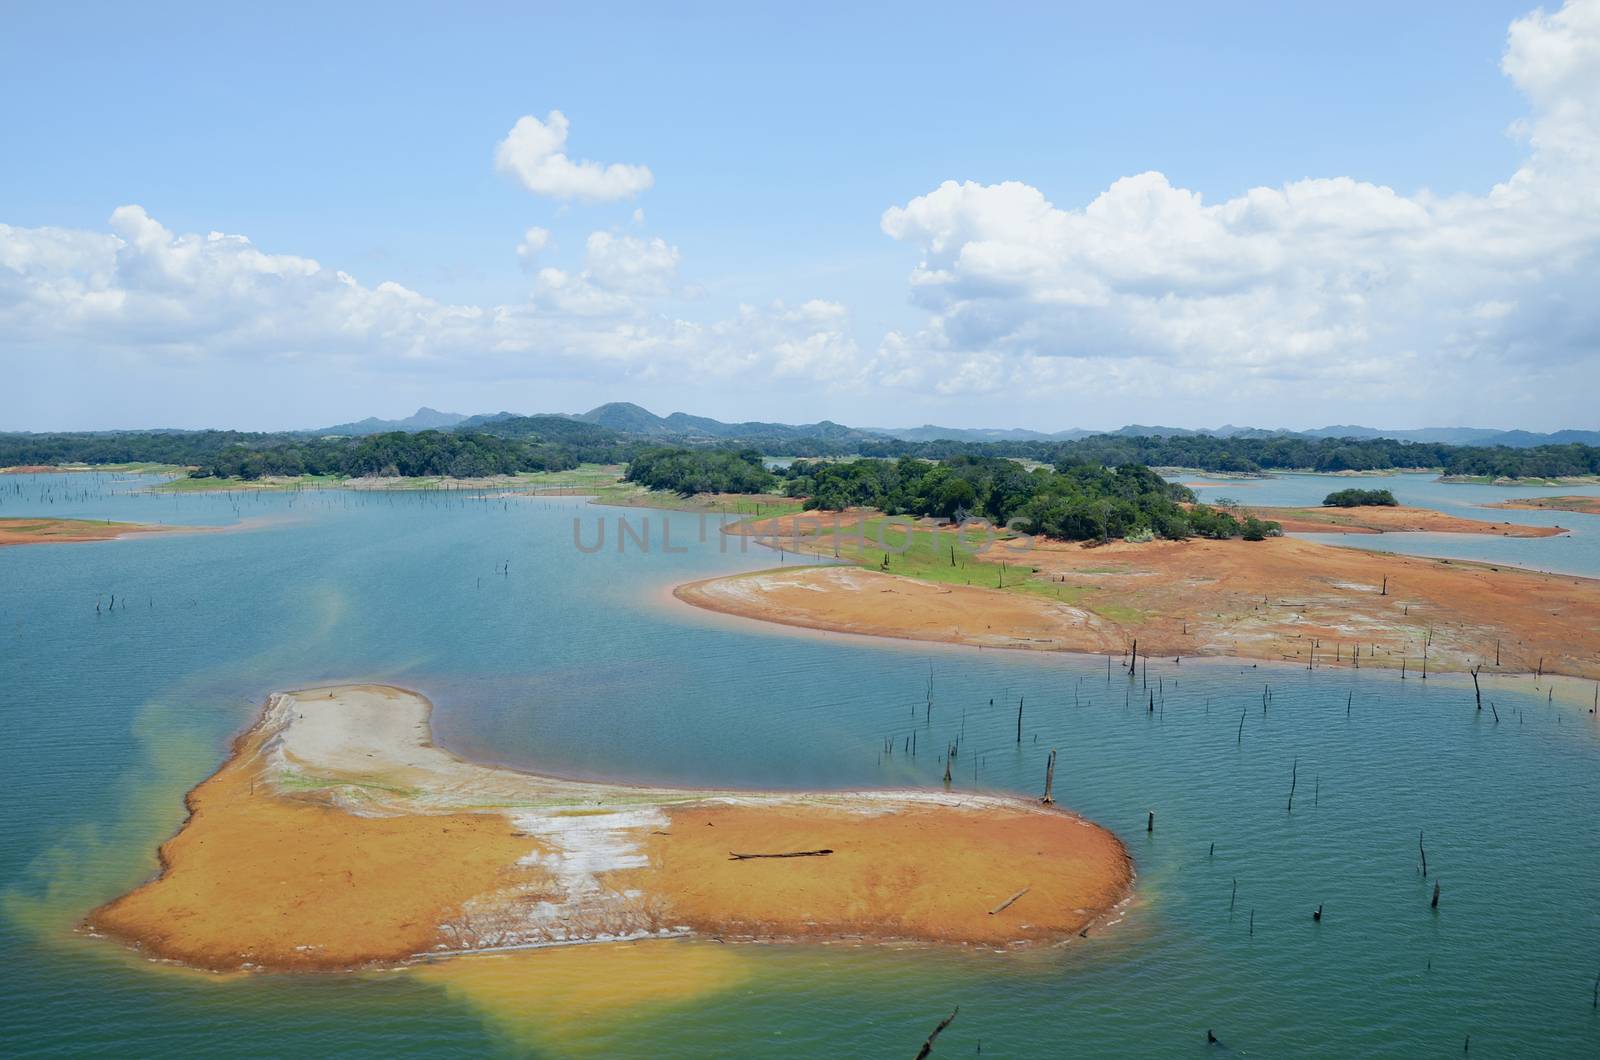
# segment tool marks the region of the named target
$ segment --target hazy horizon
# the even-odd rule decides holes
[[[847,427],[870,430],[911,430],[930,426],[963,430],[1018,430],[1049,434],[1072,430],[1109,433],[1133,425],[1171,428],[1201,432],[1227,427],[1304,432],[1344,426],[1386,431],[1469,429],[1539,433],[1595,429],[1574,424],[1539,431],[1513,424],[1453,423],[1403,424],[1342,422],[1287,424],[1273,422],[1211,423],[1134,421],[1105,424],[1070,423],[1040,426],[1028,423],[884,422],[850,422],[825,413],[786,420],[771,420],[735,412],[719,415],[691,409],[657,407],[625,398],[615,398],[582,409],[454,409],[425,404],[401,411],[366,412],[318,423],[245,427],[229,423],[198,423],[190,426],[167,423],[142,424],[132,427],[67,426],[38,429],[22,429],[0,425],[0,432],[53,433],[95,432],[129,430],[240,430],[274,432],[307,432],[369,420],[400,421],[425,411],[464,417],[505,413],[530,416],[543,415],[580,416],[607,404],[632,404],[662,418],[677,413],[729,423],[750,422],[771,422],[800,425],[830,421]]]

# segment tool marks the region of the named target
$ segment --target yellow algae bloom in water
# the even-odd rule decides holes
[[[572,945],[504,953],[463,956],[416,966],[408,972],[443,987],[452,998],[468,1002],[504,1034],[525,1046],[559,1047],[563,1051],[603,1051],[610,1034],[622,1022],[649,1018],[663,1009],[703,999],[745,983],[754,975],[754,956],[722,944],[686,940],[654,940],[642,942]]]

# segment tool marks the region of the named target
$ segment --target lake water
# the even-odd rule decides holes
[[[1500,722],[1474,710],[1470,685],[1385,674],[1189,660],[1149,665],[1160,710],[1102,659],[879,642],[743,623],[680,606],[667,591],[680,580],[773,565],[773,553],[727,541],[697,515],[600,508],[569,499],[479,499],[439,493],[147,495],[133,477],[22,476],[0,480],[0,512],[233,525],[227,532],[0,549],[1,740],[0,909],[5,1054],[392,1055],[422,1054],[911,1056],[940,1017],[961,1006],[936,1056],[1207,1056],[1206,1029],[1241,1055],[1314,1057],[1461,1055],[1562,1057],[1600,1055],[1600,1013],[1591,1004],[1600,964],[1600,727],[1584,709],[1533,693],[1495,696]],[[463,755],[571,776],[759,787],[937,786],[943,769],[934,756],[879,758],[885,736],[936,747],[966,726],[956,786],[1038,794],[1049,748],[1058,747],[1057,799],[1119,833],[1137,861],[1137,896],[1121,923],[1058,950],[1014,954],[908,949],[659,943],[636,973],[547,1004],[410,973],[220,979],[158,966],[70,930],[83,913],[152,874],[155,846],[182,823],[182,794],[214,769],[271,690],[346,679],[396,682],[432,697],[438,741]],[[561,954],[530,953],[500,964],[504,978],[535,983]],[[1561,566],[1544,549],[1567,539],[1493,540],[1531,566]],[[1293,475],[1255,485],[1249,503],[1304,503]],[[1395,490],[1404,502],[1450,488],[1405,480]],[[605,519],[607,546],[591,554],[574,547],[574,518],[588,547]],[[652,546],[615,548],[621,517]],[[1025,697],[1024,742],[1013,740],[1017,698]],[[1424,832],[1430,878],[1419,875],[1417,833]],[[652,1001],[644,987],[677,988],[684,996]],[[1443,883],[1439,910],[1428,909],[1434,877]],[[923,721],[930,669],[935,707]]]

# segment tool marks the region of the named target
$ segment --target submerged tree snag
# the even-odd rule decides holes
[[[916,1056],[916,1060],[925,1060],[932,1052],[935,1040],[950,1024],[956,1017],[959,1011],[959,1004],[949,1016],[943,1019],[934,1029],[927,1038]]]

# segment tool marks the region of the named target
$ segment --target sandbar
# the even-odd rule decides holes
[[[1495,503],[1486,507],[1502,509],[1543,510],[1560,510],[1583,514],[1600,515],[1600,496],[1584,495],[1557,495],[1553,496],[1523,498]]]
[[[81,519],[71,519],[40,517],[0,517],[0,547],[27,544],[57,542],[81,542],[111,540],[133,535],[177,530],[192,531],[205,528]]]

